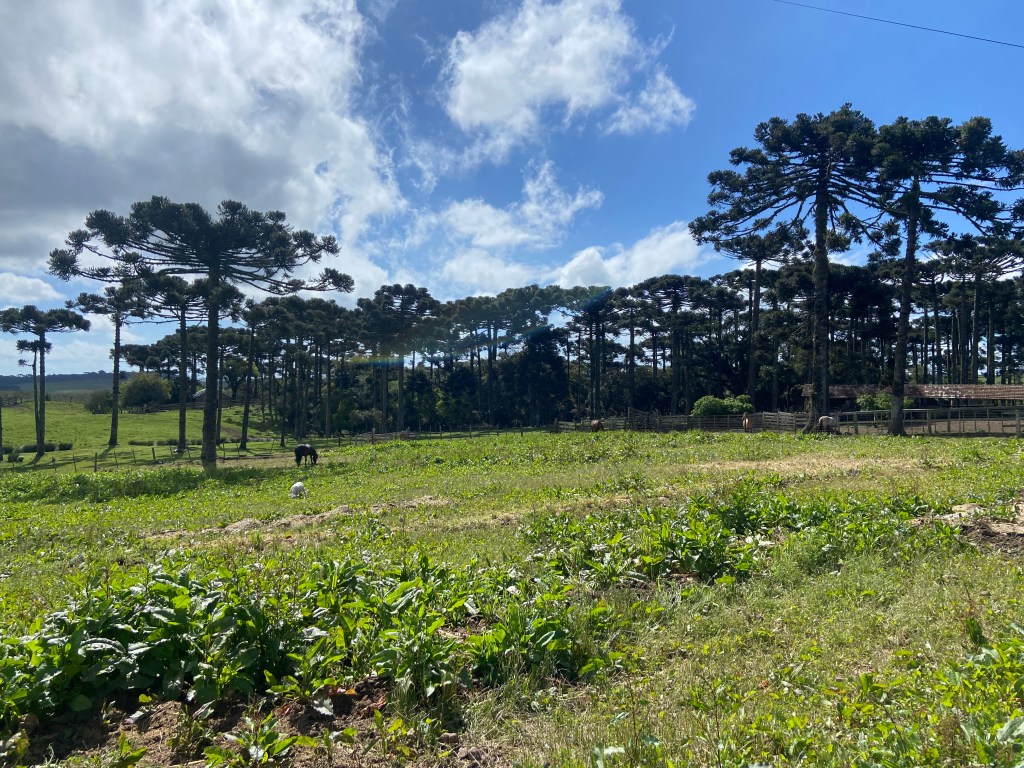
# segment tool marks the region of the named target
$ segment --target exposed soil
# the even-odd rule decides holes
[[[182,529],[158,532],[144,537],[151,541],[172,541],[188,538],[211,536],[238,535],[258,532],[275,533],[287,533],[318,526],[335,518],[351,515],[355,511],[347,505],[342,505],[326,512],[315,514],[298,514],[271,520],[259,520],[252,518],[245,518],[219,528],[211,528],[194,531]],[[451,500],[430,496],[427,496],[395,504],[389,503],[371,506],[370,511],[375,514],[396,509],[415,509],[426,506],[446,506],[451,504]]]
[[[184,705],[178,702],[162,702],[130,714],[116,706],[107,707],[101,716],[30,733],[31,747],[23,762],[34,765],[70,757],[108,756],[116,752],[119,738],[124,735],[132,750],[146,749],[139,766],[202,766],[205,761],[203,750],[212,745],[240,750],[240,745],[227,738],[228,734],[241,734],[247,726],[246,719],[259,721],[269,713],[256,713],[242,703],[228,704],[203,723],[205,737],[187,740],[189,749],[181,748]],[[349,689],[338,689],[331,697],[335,714],[327,716],[297,703],[288,703],[273,710],[275,731],[283,736],[300,735],[322,740],[327,733],[355,729],[355,743],[335,745],[330,756],[324,746],[293,747],[286,762],[293,768],[342,768],[390,766],[398,764],[398,751],[382,743],[373,715],[378,710],[392,723],[386,704],[386,690],[372,678]],[[411,767],[448,766],[455,768],[505,768],[509,763],[495,746],[462,743],[457,733],[443,733],[436,749],[427,749],[402,736],[392,737],[392,744],[409,751],[401,762]]]
[[[994,511],[979,504],[966,504],[954,506],[950,514],[917,519],[913,522],[920,524],[927,522],[944,522],[958,529],[967,540],[977,545],[1018,556],[1024,555],[1024,500],[1016,500],[1010,506],[1011,517],[1007,518],[992,516]]]

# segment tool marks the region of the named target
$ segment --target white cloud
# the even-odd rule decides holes
[[[112,371],[113,362],[111,354],[112,342],[88,333],[73,333],[57,335],[48,338],[53,344],[52,351],[47,354],[46,365],[47,373],[77,373],[101,370]],[[129,369],[122,361],[121,370]]]
[[[452,236],[457,239],[467,239],[479,248],[494,248],[505,249],[525,244],[532,240],[533,236],[517,223],[517,218],[512,211],[499,209],[492,206],[479,199],[472,199],[453,204],[443,213],[443,218]]]
[[[607,130],[613,133],[634,134],[645,131],[664,132],[677,125],[686,126],[690,121],[696,108],[695,102],[680,91],[676,85],[660,68],[643,91],[632,101],[624,102],[612,116]]]
[[[573,193],[566,192],[558,185],[552,164],[546,163],[533,175],[524,180],[523,197],[521,201],[505,208],[497,208],[479,199],[464,200],[451,205],[439,216],[451,238],[456,241],[468,242],[474,248],[504,250],[526,246],[539,249],[550,248],[558,242],[575,216],[585,209],[599,207],[604,199],[598,190],[580,189]]]
[[[441,275],[453,285],[468,291],[472,294],[495,294],[509,287],[526,285],[531,281],[534,270],[526,265],[510,261],[482,250],[469,250],[456,255],[445,263]]]
[[[710,249],[699,246],[693,240],[686,223],[678,221],[654,231],[628,248],[604,248],[593,246],[579,251],[565,264],[552,270],[549,279],[551,283],[567,287],[593,285],[607,285],[614,288],[634,285],[648,278],[668,274],[692,274],[710,261],[723,259]]]
[[[476,135],[477,142],[466,152],[466,164],[504,159],[513,146],[538,134],[546,110],[557,110],[564,125],[576,117],[619,104],[619,110],[643,110],[651,106],[643,100],[668,95],[673,99],[671,110],[648,123],[656,129],[677,120],[686,100],[663,71],[656,72],[652,85],[640,96],[640,102],[632,106],[622,92],[634,74],[648,67],[661,42],[646,46],[637,38],[632,21],[620,11],[620,0],[565,0],[553,3],[525,0],[517,10],[493,19],[475,32],[460,32],[451,43],[444,78],[448,116],[464,131]],[[627,118],[639,129],[638,115]],[[657,104],[658,111],[664,113],[665,105]]]
[[[669,274],[691,274],[706,270],[710,264],[726,264],[729,260],[709,248],[697,245],[690,236],[686,222],[677,222],[658,228],[630,246],[591,246],[578,251],[564,264],[545,268],[519,261],[481,249],[467,248],[448,260],[440,273],[452,295],[439,298],[458,297],[463,290],[475,294],[496,294],[507,288],[522,286],[532,283],[555,284],[566,287],[606,285],[613,288],[632,286],[649,278]]]
[[[42,279],[26,277],[8,272],[0,272],[0,304],[3,308],[18,307],[28,304],[45,304],[60,300],[61,296],[52,286]]]
[[[56,0],[44,3],[2,4],[0,19],[0,155],[14,157],[13,168],[0,173],[2,187],[22,190],[78,211],[79,222],[91,208],[109,207],[121,213],[130,202],[158,193],[215,207],[225,197],[240,199],[256,208],[283,208],[296,226],[314,228],[338,222],[344,245],[358,240],[373,217],[400,210],[403,204],[386,151],[380,150],[369,126],[352,110],[353,90],[360,82],[359,52],[367,31],[354,0],[240,0],[225,4],[194,0],[141,4],[128,0]],[[0,199],[0,216],[19,205],[18,200]],[[23,169],[11,147],[30,157]],[[70,196],[61,187],[61,180],[78,193]]]

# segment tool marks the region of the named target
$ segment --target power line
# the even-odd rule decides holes
[[[1017,48],[1024,49],[1024,45],[939,29],[864,15],[806,4],[789,0],[773,0],[774,2],[862,19],[867,20],[953,36]]]

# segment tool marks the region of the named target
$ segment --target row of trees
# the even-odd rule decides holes
[[[919,253],[930,245],[952,252],[982,252],[990,262],[1019,260],[1021,253],[1019,225],[1024,217],[1024,199],[1011,204],[1000,196],[1024,184],[1024,152],[1008,150],[987,119],[978,117],[956,126],[949,118],[901,119],[879,128],[848,104],[832,114],[800,115],[793,121],[774,118],[756,127],[757,147],[734,149],[729,160],[736,169],[710,173],[709,213],[691,222],[694,238],[757,264],[786,253],[792,244],[807,244],[812,255],[814,288],[811,321],[813,410],[828,411],[830,372],[830,253],[847,251],[854,242],[869,242],[879,258],[891,260],[900,286],[892,372],[893,404],[890,432],[900,435],[911,317]]]
[[[331,434],[340,430],[387,430],[476,424],[543,425],[557,419],[590,418],[633,409],[686,413],[702,395],[748,394],[759,409],[804,407],[798,391],[812,374],[810,353],[813,266],[808,258],[798,258],[776,269],[741,269],[708,279],[668,275],[616,290],[528,286],[491,296],[441,303],[417,286],[389,285],[349,310],[326,298],[274,297],[242,309],[240,326],[222,334],[222,386],[228,399],[250,403],[286,435]],[[1024,307],[1019,279],[988,280],[986,262],[957,252],[924,262],[921,283],[913,293],[915,312],[908,343],[911,377],[918,382],[1017,382],[1024,373]],[[830,284],[831,378],[849,384],[888,385],[894,360],[899,282],[886,262],[874,259],[866,266],[832,265]],[[129,365],[166,377],[178,392],[200,390],[205,366],[206,330],[191,326],[183,353],[178,333],[151,344],[124,346],[122,356]],[[761,281],[757,341],[752,345],[754,280]],[[756,360],[753,384],[748,379],[750,355]]]
[[[38,357],[42,382],[48,333],[84,327],[79,311],[109,315],[115,330],[112,444],[117,442],[118,367],[122,358],[171,380],[181,408],[180,441],[184,445],[184,405],[206,377],[202,459],[215,463],[221,386],[245,400],[245,424],[252,405],[294,436],[368,426],[386,429],[442,424],[541,424],[556,418],[592,417],[633,407],[679,413],[703,395],[747,394],[762,408],[786,403],[799,383],[814,383],[813,409],[827,410],[829,381],[892,384],[892,432],[902,431],[902,393],[908,374],[921,381],[1015,380],[1020,370],[1020,281],[1009,277],[1022,259],[1020,232],[1024,203],[1006,197],[1024,181],[1024,154],[1008,150],[983,117],[955,126],[948,118],[902,119],[880,128],[848,105],[831,114],[772,120],[757,126],[757,147],[733,150],[733,169],[710,174],[709,212],[691,223],[694,236],[748,265],[711,279],[666,274],[625,289],[529,287],[442,304],[416,285],[386,285],[348,310],[329,298],[301,298],[299,291],[351,291],[352,278],[330,268],[308,281],[294,277],[298,269],[338,250],[334,239],[291,229],[280,212],[255,212],[236,202],[223,202],[216,218],[195,204],[176,204],[160,197],[134,204],[128,217],[97,210],[50,257],[50,272],[62,278],[87,277],[106,285],[100,294],[82,294],[57,318],[38,320],[35,307],[6,311],[2,328],[35,337],[24,344]],[[175,322],[177,332],[151,346],[120,348],[122,324],[142,317]],[[837,265],[831,257],[858,245],[871,252],[864,267]],[[245,301],[245,292],[269,295],[261,302]]]

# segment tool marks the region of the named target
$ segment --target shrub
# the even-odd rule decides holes
[[[167,402],[170,396],[170,384],[164,379],[154,374],[148,373],[141,373],[134,376],[125,384],[122,394],[121,404],[125,409],[146,412],[161,404]]]
[[[728,397],[723,399],[712,396],[703,396],[694,403],[691,414],[695,416],[708,416],[747,413],[755,411],[748,395],[741,395],[737,397]]]
[[[892,409],[892,395],[887,393],[881,393],[879,394],[868,394],[859,396],[855,399],[859,411],[887,411]],[[904,408],[912,408],[914,404],[913,398],[904,398]]]
[[[691,414],[695,416],[703,416],[724,415],[729,412],[725,401],[719,398],[708,395],[700,398],[695,402],[691,410]]]
[[[96,414],[103,414],[112,412],[113,402],[112,390],[94,390],[87,395],[84,403],[84,407],[89,413]]]
[[[37,453],[37,444],[33,443],[34,444],[25,444],[17,447],[14,451],[16,453]],[[52,452],[58,449],[57,444],[50,442],[43,443],[43,452]]]

